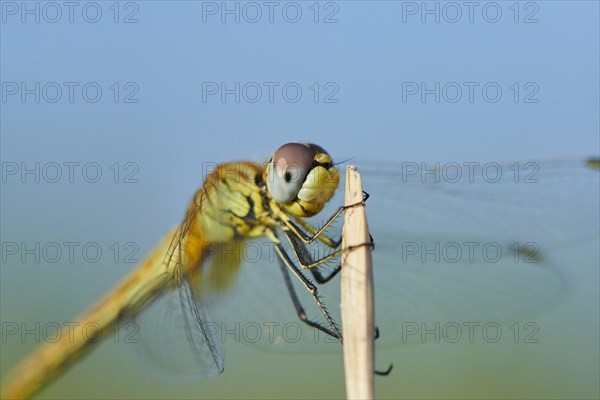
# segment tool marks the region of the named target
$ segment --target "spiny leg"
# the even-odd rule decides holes
[[[393,369],[393,364],[390,364],[386,370],[382,371],[376,370],[374,371],[375,375],[382,376],[386,376],[390,375],[390,374]]]
[[[310,254],[306,246],[299,238],[289,231],[285,231],[286,236],[293,247],[298,260],[301,265],[309,265],[314,263],[313,259]],[[341,264],[338,262],[335,268],[327,274],[325,275],[320,271],[316,268],[311,268],[310,270],[317,283],[322,284],[326,283],[329,281],[339,273],[341,269]]]
[[[341,213],[350,208],[356,207],[364,204],[369,197],[368,193],[363,191],[363,201],[352,204],[341,206],[330,216],[322,227],[318,229],[313,227],[305,221],[299,222],[311,235],[308,234],[298,227],[291,219],[287,218],[282,220],[286,227],[302,240],[306,244],[310,244],[315,240],[319,239],[335,220],[339,217]],[[325,236],[321,241],[330,247],[334,248],[338,247],[342,239],[335,241]]]
[[[342,336],[338,326],[333,319],[319,297],[317,288],[309,279],[305,277],[299,269],[290,258],[281,244],[274,232],[270,232],[266,235],[271,239],[275,246],[276,251],[282,262],[289,268],[305,287],[310,294],[323,315],[325,319],[331,328],[330,330],[325,328],[324,332],[342,341]]]
[[[308,265],[315,264],[308,251],[305,244],[301,241],[292,233],[288,231],[285,231],[289,241],[292,245],[301,265]],[[341,270],[341,263],[338,262],[334,269],[324,275],[318,268],[311,268],[310,270],[317,283],[324,284],[328,282],[336,276]],[[374,241],[370,234],[370,243],[365,243],[361,245],[366,245],[370,244],[374,251],[375,246]],[[358,246],[351,246],[347,251]],[[344,252],[343,248],[340,252]]]
[[[315,264],[305,244],[292,233],[288,231],[285,231],[286,236],[292,246],[300,264]],[[334,269],[328,275],[324,275],[316,268],[311,268],[310,271],[317,282],[317,283],[322,284],[329,282],[333,278],[342,270],[342,266],[339,262]],[[379,340],[379,328],[375,326],[375,333],[374,338]],[[371,245],[374,246],[372,236],[371,238]]]
[[[283,275],[285,283],[297,313],[299,319],[303,322],[312,327],[321,331],[334,338],[338,338],[334,332],[315,321],[308,319],[305,311],[299,299],[291,281],[288,270],[286,265],[280,257],[279,261],[279,265]]]
[[[301,231],[300,227],[304,229],[307,232],[312,235],[313,235],[320,230],[303,219],[299,217],[294,218],[295,221],[289,221],[290,224],[293,224],[296,230]],[[337,248],[342,241],[339,239],[334,239],[330,237],[324,233],[317,236],[318,241],[331,248]],[[301,226],[299,227],[294,224],[297,223]]]
[[[310,264],[314,262],[305,244],[301,241],[292,233],[288,231],[285,231],[286,236],[289,240],[293,247],[296,255],[300,264]],[[310,270],[318,284],[322,284],[326,283],[339,273],[341,270],[341,264],[338,263],[334,270],[330,272],[327,276],[323,275],[317,268],[311,268]],[[379,339],[379,331],[378,327],[375,327],[374,339]],[[293,297],[296,296],[294,292]],[[290,289],[289,285],[287,289]]]
[[[351,245],[337,250],[317,260],[313,260],[309,256],[308,260],[303,254],[308,256],[308,252],[301,238],[295,235],[295,233],[284,228],[284,232],[286,233],[286,237],[292,246],[292,247],[302,269],[312,269],[344,253],[352,250],[358,247],[365,246],[369,246],[373,247],[374,243],[371,238],[370,242],[361,243],[356,245]],[[332,278],[330,275],[326,281]],[[340,271],[334,271],[335,274]],[[339,265],[336,269],[340,269]]]

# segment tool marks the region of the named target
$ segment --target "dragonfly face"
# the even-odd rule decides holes
[[[320,212],[336,191],[339,181],[339,174],[327,152],[320,146],[313,144],[288,143],[279,148],[273,155],[265,172],[265,179],[271,197],[293,215],[301,217],[311,217]]]

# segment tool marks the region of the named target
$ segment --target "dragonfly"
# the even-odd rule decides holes
[[[339,347],[342,336],[335,310],[325,305],[322,294],[338,299],[337,285],[316,286],[330,281],[339,271],[340,240],[328,233],[345,207],[340,207],[335,193],[341,176],[329,154],[319,145],[288,143],[277,150],[266,164],[235,162],[222,164],[211,173],[191,200],[182,223],[168,234],[128,277],[80,318],[75,330],[58,342],[45,344],[16,366],[3,390],[3,398],[31,397],[95,347],[98,341],[78,330],[93,322],[107,333],[125,321],[134,320],[140,334],[142,355],[169,371],[207,377],[218,375],[223,371],[223,322],[258,329],[250,342],[290,352]],[[377,319],[381,334],[376,343],[382,347],[424,341],[418,331],[422,326],[447,325],[461,321],[506,320],[512,316],[545,308],[565,289],[562,271],[547,260],[546,250],[598,236],[598,161],[577,158],[539,162],[481,163],[450,163],[443,165],[360,163],[366,191],[373,194],[366,203],[375,244],[374,254]],[[331,216],[319,225],[310,223],[310,218],[325,213]],[[301,331],[291,338],[284,328],[291,327]],[[263,264],[281,271],[255,271]],[[291,304],[278,301],[285,296],[291,297]],[[261,284],[270,290],[256,291]],[[248,253],[257,249],[258,257]]]
[[[339,174],[328,153],[320,145],[288,143],[275,152],[266,167],[250,162],[223,163],[209,175],[190,203],[182,224],[165,238],[139,267],[104,298],[78,319],[79,323],[72,335],[65,335],[63,340],[41,347],[17,367],[14,380],[8,383],[3,397],[12,398],[30,397],[68,365],[86,353],[95,345],[96,341],[79,331],[88,323],[98,324],[101,333],[109,330],[124,319],[137,314],[160,294],[174,291],[180,300],[182,316],[191,334],[190,344],[203,376],[218,375],[223,371],[222,347],[203,325],[207,322],[194,288],[202,287],[202,279],[208,279],[212,288],[225,288],[239,267],[239,262],[223,262],[223,244],[232,244],[237,252],[241,251],[245,240],[257,237],[266,237],[272,242],[279,259],[281,268],[298,316],[302,322],[336,339],[342,339],[340,329],[319,297],[317,288],[299,269],[311,270],[315,281],[325,283],[340,271],[341,265],[327,276],[320,273],[315,267],[341,254],[340,240],[333,240],[325,234],[327,228],[348,206],[341,206],[321,228],[317,229],[303,219],[319,213],[335,192],[339,182]],[[322,313],[328,325],[317,323],[308,317],[297,297],[291,284],[289,272],[300,280]],[[335,250],[319,260],[312,260],[303,246],[317,240]],[[279,228],[294,250],[295,261],[290,255],[276,229]],[[211,258],[219,266],[211,265],[203,275],[203,264],[209,263]]]

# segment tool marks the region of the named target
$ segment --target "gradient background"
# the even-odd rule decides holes
[[[98,162],[104,177],[93,185],[81,179],[51,183],[9,177],[1,184],[2,242],[137,242],[140,257],[179,219],[193,191],[202,183],[202,163],[239,159],[263,159],[282,143],[299,140],[320,143],[338,160],[354,156],[385,160],[506,160],[571,155],[585,156],[599,154],[599,3],[588,1],[519,2],[519,22],[515,23],[514,2],[497,2],[503,14],[497,23],[487,22],[480,13],[486,3],[478,3],[472,24],[463,5],[461,20],[455,23],[402,13],[405,8],[422,2],[363,1],[320,3],[319,23],[314,23],[314,2],[297,2],[303,13],[297,24],[284,21],[281,1],[270,24],[265,5],[259,23],[235,22],[232,15],[222,24],[219,15],[203,15],[203,7],[224,4],[193,1],[145,1],[117,3],[120,13],[115,24],[114,2],[99,2],[103,15],[97,23],[86,22],[80,13],[85,3],[78,3],[72,24],[65,6],[57,23],[12,14],[13,6],[44,9],[45,2],[2,2],[1,47],[1,148],[2,163]],[[558,253],[556,258],[585,265],[568,276],[576,289],[570,297],[536,321],[544,327],[540,344],[430,344],[378,352],[378,365],[396,364],[392,377],[377,380],[378,398],[508,398],[595,398],[599,397],[598,290],[598,243],[596,238]],[[87,397],[303,398],[344,396],[341,355],[278,355],[228,344],[225,374],[218,378],[190,383],[174,382],[148,375],[120,344],[107,342],[43,393],[40,398]],[[133,266],[104,257],[101,263],[39,263],[3,262],[1,272],[1,322],[68,321],[97,299]],[[485,102],[478,91],[472,104],[464,96],[458,103],[422,101],[416,96],[402,102],[402,82],[497,82],[504,91],[498,103]],[[298,82],[304,93],[298,103],[285,102],[278,91],[272,104],[264,97],[256,103],[211,97],[203,103],[202,82],[274,82]],[[45,82],[98,82],[104,93],[97,103],[86,102],[77,88],[72,104],[64,94],[57,103],[7,95],[6,82]],[[0,363],[3,378],[12,365],[36,346],[34,340],[3,339]],[[309,87],[315,82],[336,82],[338,103],[314,102]],[[537,103],[514,102],[509,87],[513,82],[537,84]],[[112,183],[111,164],[136,163],[138,183]],[[136,103],[123,103],[127,81],[137,84]],[[109,87],[117,81],[121,90],[118,103]],[[323,23],[325,16],[336,9],[337,23]],[[133,10],[138,23],[122,23]],[[535,11],[536,23],[524,23],[526,16]],[[443,8],[444,3],[429,2],[426,6]]]

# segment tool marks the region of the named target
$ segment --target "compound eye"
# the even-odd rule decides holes
[[[279,148],[274,154],[268,168],[268,172],[267,187],[273,199],[279,203],[288,203],[295,199],[301,189],[307,175],[310,170],[314,159],[315,153],[313,149],[302,144],[294,143],[288,143]]]

